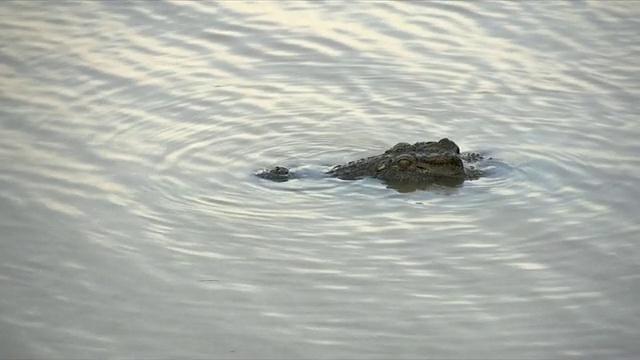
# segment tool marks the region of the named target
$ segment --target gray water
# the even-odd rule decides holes
[[[66,359],[71,358],[490,358],[494,359],[629,358],[640,357],[640,189],[640,107],[640,3],[631,1],[511,2],[280,2],[94,1],[78,2],[4,1],[0,7],[0,358]],[[445,137],[452,139],[465,151],[476,151],[494,159],[483,164],[487,175],[458,187],[399,192],[373,179],[349,182],[315,177],[274,184],[255,177],[252,172],[267,166],[325,166],[379,153],[396,143],[435,140]]]

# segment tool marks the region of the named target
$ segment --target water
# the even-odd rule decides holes
[[[0,358],[631,358],[639,356],[639,209],[640,131],[637,100],[640,93],[640,7],[634,2],[551,2],[543,6],[526,2],[202,2],[166,1],[124,3],[108,1],[60,2],[11,1],[0,4],[0,289]],[[257,169],[273,165],[321,167],[379,153],[396,143],[435,140],[448,136],[465,151],[477,151],[493,158],[488,175],[459,187],[399,193],[372,179],[352,182],[315,178],[279,183],[266,182],[251,175]]]

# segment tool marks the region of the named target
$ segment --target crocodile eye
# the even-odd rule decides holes
[[[402,168],[406,168],[410,166],[411,165],[411,161],[407,159],[402,159],[397,162],[397,165]]]

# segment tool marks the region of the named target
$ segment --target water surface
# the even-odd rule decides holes
[[[184,1],[120,2],[111,1],[61,2],[10,1],[0,4],[0,283],[0,358],[534,358],[632,358],[640,354],[639,268],[640,130],[637,100],[640,95],[640,7],[634,2],[549,2],[542,6],[529,2],[192,2]],[[397,192],[374,180],[305,179],[283,183],[266,182],[251,175],[258,168],[276,165],[322,167],[380,153],[398,142],[430,141],[449,136],[465,151],[478,151],[496,160],[485,165],[489,175],[454,188],[436,187],[423,191]]]

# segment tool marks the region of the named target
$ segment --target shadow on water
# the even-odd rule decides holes
[[[443,178],[434,178],[432,182],[428,183],[398,182],[383,182],[387,188],[397,191],[399,193],[409,193],[417,191],[430,191],[436,193],[454,194],[464,185],[465,180],[461,179]]]

